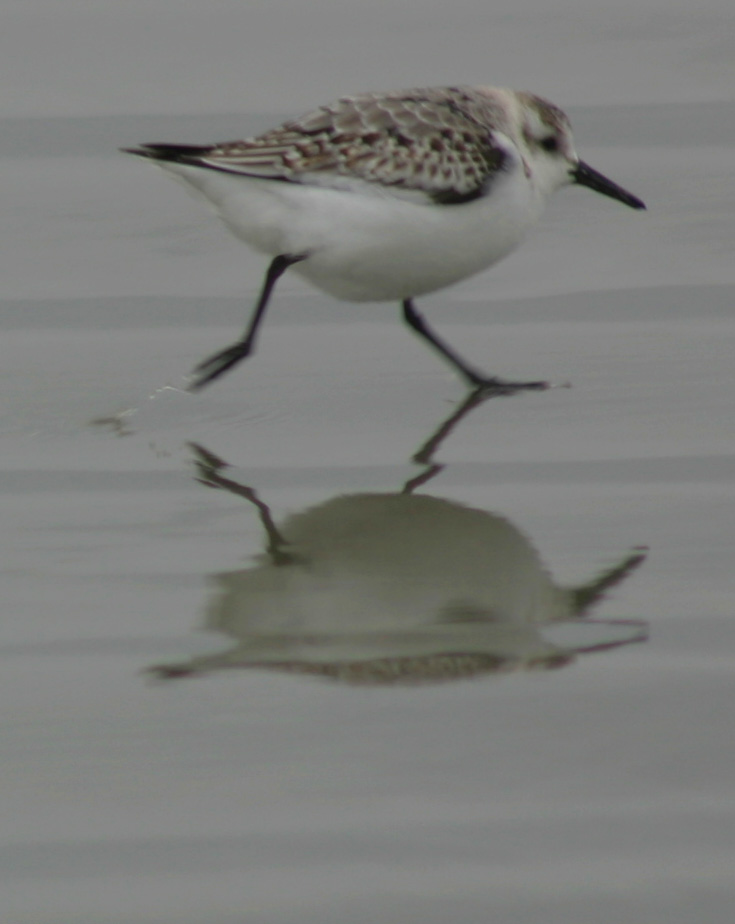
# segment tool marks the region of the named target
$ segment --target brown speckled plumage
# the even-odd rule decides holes
[[[276,180],[319,183],[319,174],[355,179],[394,188],[422,191],[439,202],[465,201],[483,192],[506,158],[505,151],[495,143],[492,128],[511,130],[506,110],[490,93],[474,87],[451,87],[364,94],[345,97],[256,137],[198,148],[189,146],[177,150],[176,146],[149,145],[150,156],[163,153],[184,163],[235,173]]]

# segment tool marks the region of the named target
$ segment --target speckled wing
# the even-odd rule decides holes
[[[422,192],[433,202],[452,204],[469,201],[483,195],[509,155],[492,136],[498,114],[492,102],[477,95],[472,88],[450,88],[347,97],[252,139],[218,144],[208,147],[146,146],[150,156],[172,160],[235,174],[307,184],[349,187],[349,180],[364,181],[387,189]]]

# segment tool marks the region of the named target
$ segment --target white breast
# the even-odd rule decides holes
[[[266,254],[309,254],[308,258],[293,267],[315,286],[338,298],[351,301],[379,301],[398,300],[438,290],[489,267],[517,247],[529,227],[538,219],[543,203],[529,183],[518,160],[498,175],[487,195],[462,205],[435,205],[420,194],[396,194],[389,188],[343,179],[339,188],[251,178],[176,164],[163,164],[164,168],[183,179],[206,197],[233,233],[255,249]]]

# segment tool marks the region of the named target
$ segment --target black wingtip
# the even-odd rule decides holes
[[[136,147],[119,149],[123,152],[154,160],[184,163],[189,163],[211,150],[211,146],[175,144],[167,143],[147,143]]]
[[[119,148],[118,150],[123,153],[127,153],[139,156],[150,156],[145,149],[141,147],[139,148]]]

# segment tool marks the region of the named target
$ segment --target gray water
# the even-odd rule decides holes
[[[732,14],[730,3],[639,0],[593,10],[581,0],[478,3],[233,2],[6,0],[0,9],[0,275],[3,588],[0,872],[2,919],[10,924],[324,924],[330,922],[729,923],[735,898],[734,666],[735,646],[735,317]],[[435,449],[435,474],[411,458],[462,403],[462,385],[400,324],[395,306],[348,306],[328,300],[287,274],[279,285],[256,357],[198,396],[181,390],[190,367],[238,334],[265,267],[180,188],[115,149],[147,140],[206,141],[250,134],[346,91],[454,82],[507,84],[537,91],[569,109],[582,157],[648,203],[640,215],[582,189],[561,191],[523,248],[491,271],[420,303],[447,340],[493,374],[573,385],[484,403],[466,415]],[[582,613],[568,596],[643,547],[649,555]],[[427,511],[431,528],[402,533],[405,507]],[[194,442],[232,466],[197,470]],[[157,667],[202,675],[157,680]],[[216,490],[196,480],[215,474],[230,480]],[[365,522],[355,517],[364,502],[380,511]]]

